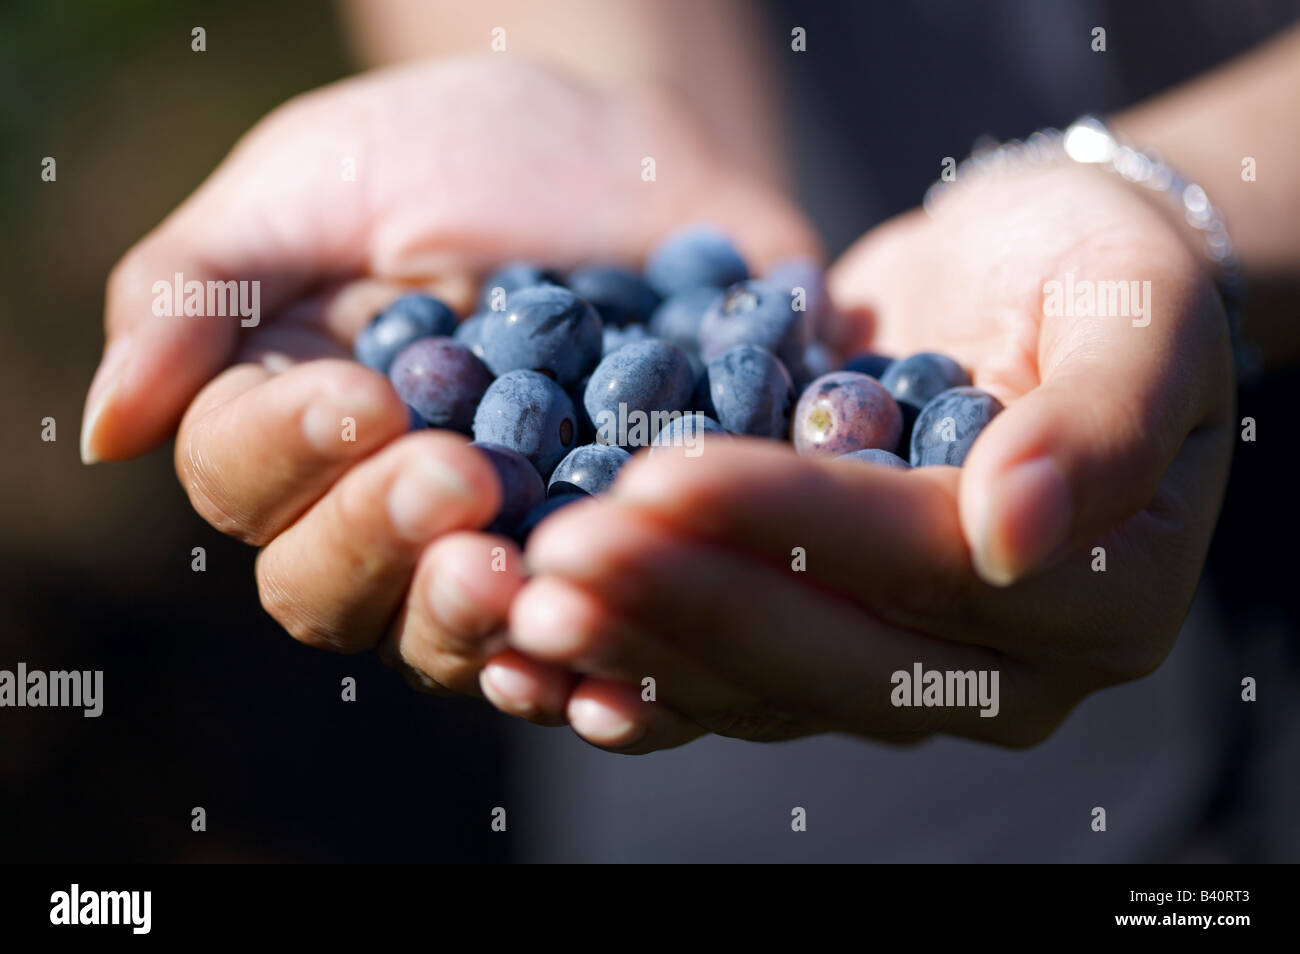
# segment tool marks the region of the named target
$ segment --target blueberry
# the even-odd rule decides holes
[[[665,299],[652,316],[649,327],[651,334],[677,345],[689,351],[697,351],[699,347],[699,331],[705,313],[723,294],[720,289],[711,287],[695,287],[682,290]]]
[[[911,465],[904,459],[889,451],[876,448],[869,448],[848,453],[834,458],[838,461],[858,461],[885,467],[899,469],[911,469]]]
[[[619,469],[631,457],[626,451],[616,446],[593,443],[577,447],[564,458],[552,473],[547,490],[548,496],[579,492],[594,495],[605,491],[613,481]]]
[[[690,410],[700,412],[716,420],[717,416],[717,411],[713,404],[710,383],[706,365],[696,373],[694,386],[689,405]]]
[[[639,323],[633,323],[622,327],[606,325],[603,332],[603,354],[607,355],[621,347],[632,342],[648,340],[650,337],[644,325]]]
[[[476,407],[492,380],[491,371],[464,345],[447,336],[420,339],[401,351],[391,364],[389,376],[399,396],[431,426],[469,433],[472,426]]]
[[[867,374],[879,380],[889,367],[895,363],[893,359],[886,356],[870,352],[863,352],[853,356],[846,361],[841,370],[852,371]]]
[[[447,336],[453,333],[457,324],[455,315],[448,306],[433,297],[422,294],[409,294],[398,298],[377,314],[358,336],[354,344],[354,356],[363,364],[386,375],[398,353],[418,339],[434,336]]]
[[[910,404],[919,410],[940,393],[951,388],[970,385],[971,381],[964,369],[949,357],[937,353],[923,352],[893,362],[880,378],[881,383],[898,402]]]
[[[777,285],[756,281],[748,281],[731,286],[707,311],[702,321],[699,336],[701,357],[708,362],[738,344],[755,344],[768,350],[781,360],[792,373],[802,364],[803,353],[810,340],[805,313],[793,311],[790,292]]]
[[[946,390],[927,403],[918,416],[911,439],[910,460],[913,467],[941,465],[961,466],[979,434],[997,414],[1003,410],[1003,406],[993,395],[973,387],[962,386]]]
[[[827,345],[818,341],[813,341],[804,350],[799,368],[799,378],[795,380],[795,387],[800,390],[813,380],[837,369],[837,361],[833,353]]]
[[[561,278],[557,272],[531,263],[523,262],[512,262],[501,266],[489,275],[484,281],[480,290],[479,307],[481,311],[507,310],[510,295],[515,291],[539,285],[562,285]]]
[[[574,294],[585,300],[595,308],[606,325],[622,326],[632,322],[647,322],[659,304],[660,296],[639,274],[626,268],[604,265],[588,265],[575,270],[569,276],[566,284]]]
[[[546,499],[531,509],[518,524],[514,531],[514,536],[520,546],[526,545],[529,536],[546,517],[565,506],[585,499],[589,496],[580,492],[579,493],[562,494]]]
[[[578,425],[578,434],[576,442],[576,447],[595,442],[595,426],[586,410],[583,398],[591,375],[588,375],[572,386],[565,389],[573,404]]]
[[[481,341],[481,334],[485,313],[480,312],[470,316],[460,323],[453,334],[453,338],[466,346],[480,359],[484,357]]]
[[[625,345],[604,358],[592,374],[584,393],[584,406],[594,423],[598,442],[636,448],[648,446],[670,415],[688,408],[694,386],[690,362],[680,349],[666,342],[652,339]]]
[[[823,327],[831,311],[831,303],[823,269],[812,259],[790,259],[774,265],[764,276],[764,280],[784,287],[793,294],[796,310],[805,311],[810,330],[814,332]]]
[[[510,534],[528,512],[545,499],[546,495],[544,484],[535,467],[524,457],[513,449],[500,445],[478,442],[469,445],[478,448],[494,467],[501,486],[501,506],[495,519],[485,529],[488,533]]]
[[[766,350],[754,345],[743,344],[732,348],[708,364],[707,373],[711,406],[720,425],[730,433],[780,439],[785,439],[789,431],[789,412],[792,401],[793,384],[789,373],[777,358]]]
[[[652,252],[645,266],[645,276],[650,285],[662,295],[666,297],[684,289],[702,286],[721,288],[746,280],[750,275],[743,259],[724,235],[715,229],[703,226],[694,226],[673,233]]]
[[[576,445],[577,423],[572,401],[559,385],[542,374],[527,370],[515,370],[502,375],[487,388],[473,419],[473,437],[480,443],[500,444],[518,452],[528,459],[543,477],[548,476],[561,459]]]
[[[602,346],[602,326],[599,317],[591,306],[566,289],[556,286],[542,285],[519,290],[510,296],[507,310],[487,312],[481,330],[481,339],[485,362],[495,374],[502,375],[515,370],[530,370],[543,373],[567,387],[592,371],[599,360]]]
[[[415,408],[407,405],[409,425],[407,431],[412,431],[426,429],[429,425]]]
[[[890,449],[896,447],[902,426],[901,414],[897,405],[879,382],[865,374],[839,371],[814,380],[803,393],[796,407],[792,430],[796,450],[802,455],[824,455],[836,457],[855,451],[869,448]]]
[[[702,413],[695,412],[684,414],[675,418],[657,434],[650,450],[651,457],[660,450],[669,447],[685,447],[686,456],[695,457],[702,453],[701,443],[707,436],[731,438],[725,429],[714,419]]]

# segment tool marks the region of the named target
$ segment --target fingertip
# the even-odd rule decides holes
[[[963,483],[961,521],[971,550],[972,566],[983,582],[999,587],[1009,586],[1038,569],[1066,543],[1071,529],[1072,503],[1070,486],[1064,473],[1050,456],[1041,456],[1018,462],[978,483],[976,478]]]
[[[680,746],[705,734],[705,730],[665,703],[644,699],[640,686],[591,677],[581,679],[569,696],[566,713],[570,725],[579,736],[592,745],[616,754],[639,755]]]
[[[571,662],[590,653],[599,629],[602,610],[585,592],[571,584],[555,577],[542,576],[533,579],[522,587],[510,608],[510,644],[530,656],[551,662]]]
[[[506,620],[512,603],[524,580],[521,556],[516,546],[508,540],[476,532],[456,532],[440,538],[431,545],[422,560],[420,569],[428,587],[426,595],[432,615],[447,627],[460,630],[477,629],[484,618],[500,624]]]
[[[480,675],[480,687],[485,697],[498,710],[542,725],[555,726],[566,724],[565,708],[576,678],[564,670],[529,658],[515,651],[508,650],[496,655],[486,663]]]
[[[566,708],[567,718],[574,731],[591,744],[604,748],[625,749],[634,746],[645,738],[650,728],[649,713],[645,711],[638,690],[634,687],[599,679],[585,679],[571,695]]]

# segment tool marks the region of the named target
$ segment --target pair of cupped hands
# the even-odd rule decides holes
[[[1225,484],[1232,432],[1231,364],[1223,309],[1184,235],[1118,177],[1064,164],[997,174],[953,191],[932,217],[913,211],[871,230],[829,270],[838,319],[827,331],[841,352],[947,352],[1008,407],[983,433],[963,468],[889,469],[798,457],[788,445],[744,439],[710,442],[701,456],[637,454],[606,495],[566,507],[543,523],[522,552],[509,540],[484,533],[502,493],[490,464],[454,433],[408,430],[407,410],[383,377],[349,360],[352,339],[380,306],[414,285],[466,309],[481,275],[502,260],[637,262],[674,227],[708,221],[732,236],[756,273],[776,261],[820,254],[814,232],[776,187],[744,168],[667,97],[595,88],[546,67],[488,58],[403,67],[356,78],[292,100],[261,121],[196,192],[120,261],[107,283],[107,349],[87,400],[82,453],[87,460],[132,458],[175,435],[175,467],[195,509],[216,528],[261,548],[255,569],[263,606],[296,640],[345,653],[375,648],[417,688],[484,697],[505,713],[572,729],[595,746],[633,754],[673,747],[709,732],[763,742],[831,731],[907,743],[941,732],[1017,747],[1045,739],[1089,692],[1152,672],[1171,650],[1199,577]],[[1073,271],[1076,280],[1151,280],[1151,322],[1140,328],[1125,318],[1044,317],[1043,284]],[[998,670],[1000,712],[982,719],[977,707],[895,707],[891,674],[918,663],[928,670]],[[184,280],[260,280],[262,321],[244,329],[237,318],[154,316],[154,284]],[[655,158],[655,180],[641,178],[643,156]]]

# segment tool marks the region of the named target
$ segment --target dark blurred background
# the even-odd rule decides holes
[[[252,574],[254,551],[216,533],[194,515],[172,472],[169,447],[129,463],[82,467],[78,442],[83,397],[101,348],[104,281],[116,258],[190,193],[248,127],[282,100],[351,72],[333,5],[283,0],[88,2],[53,0],[0,6],[0,210],[0,400],[0,665],[0,669],[104,669],[104,712],[97,720],[71,709],[0,709],[0,861],[378,860],[500,857],[503,842],[489,831],[489,810],[499,803],[500,752],[488,706],[416,696],[371,656],[341,657],[310,651],[288,639],[260,609]],[[207,809],[208,834],[190,832],[191,808]],[[192,53],[190,31],[199,24],[207,30],[207,53]],[[57,420],[57,442],[42,443],[40,421],[48,415]],[[358,679],[357,703],[341,701],[342,677]],[[189,569],[194,546],[207,548],[207,572]],[[39,179],[44,156],[57,159],[57,182]]]
[[[485,705],[415,696],[370,656],[337,658],[290,641],[258,606],[251,549],[221,537],[193,514],[171,471],[170,447],[130,463],[82,467],[77,453],[82,401],[100,352],[104,277],[119,256],[189,193],[251,124],[284,99],[353,71],[333,5],[276,0],[137,0],[131,3],[51,0],[0,7],[0,399],[0,668],[105,670],[104,714],[93,721],[70,709],[0,709],[0,861],[420,860],[505,858],[514,839],[491,834],[489,809],[510,799],[525,823],[549,812],[553,833],[516,852],[528,857],[645,857],[679,848],[655,834],[650,811],[683,842],[690,840],[671,812],[708,815],[722,855],[750,842],[758,807],[735,810],[721,784],[760,792],[767,774],[791,782],[829,759],[859,758],[869,774],[873,747],[755,747],[716,740],[639,761],[602,755],[560,732],[509,726]],[[1297,17],[1297,3],[933,2],[894,4],[773,4],[773,16],[808,27],[814,52],[788,75],[788,119],[805,201],[835,252],[879,219],[914,204],[946,155],[961,157],[979,132],[1010,136],[1068,121],[1083,109],[1112,110],[1222,61]],[[1297,539],[1286,440],[1273,438],[1239,452],[1208,586],[1230,628],[1213,631],[1226,683],[1248,672],[1271,677],[1258,705],[1199,709],[1216,731],[1198,750],[1193,810],[1152,824],[1152,843],[1128,846],[1128,858],[1296,858],[1296,762],[1300,757],[1300,660],[1292,572],[1260,538]],[[1058,743],[1056,758],[1099,767],[1116,757],[1109,735],[1083,710]],[[1103,61],[1059,37],[1105,22],[1114,54]],[[1242,413],[1265,417],[1295,385],[1278,382],[1242,396]],[[1000,755],[971,762],[989,778],[1018,765],[1028,787],[1039,757]],[[1166,752],[1202,729],[1167,707]],[[965,829],[955,803],[949,816],[917,819],[917,832]],[[843,792],[846,816],[869,814],[863,792]],[[1034,855],[1002,841],[969,857]],[[962,856],[915,841],[909,858]],[[190,832],[192,807],[207,809],[207,834]],[[207,29],[207,53],[190,52],[190,29]],[[42,157],[57,158],[58,182],[41,182]],[[358,702],[341,701],[342,677],[358,679]],[[207,548],[207,572],[190,570],[192,547]],[[57,442],[41,442],[42,418],[57,419]],[[1177,681],[1176,658],[1160,679]]]

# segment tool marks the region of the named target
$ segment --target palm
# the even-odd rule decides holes
[[[702,725],[760,738],[790,731],[818,731],[827,723],[887,737],[936,729],[907,710],[841,705],[917,659],[943,659],[951,669],[999,668],[1015,689],[1000,720],[951,718],[946,730],[1013,743],[1042,739],[1088,691],[1144,674],[1159,664],[1171,647],[1197,581],[1227,473],[1229,396],[1223,317],[1179,235],[1122,184],[1083,170],[1050,171],[961,193],[935,220],[913,212],[870,233],[832,271],[831,290],[845,316],[840,344],[898,355],[929,349],[952,354],[1009,407],[982,436],[962,471],[938,468],[904,474],[797,459],[778,448],[730,445],[693,461],[649,461],[631,468],[610,502],[570,516],[539,540],[533,564],[576,579],[650,632],[702,660],[709,675],[727,683],[707,705],[687,697],[681,707]],[[1018,546],[1042,528],[1031,487],[1015,483],[1019,462],[1049,455],[1071,476],[1068,545],[1036,556],[1036,572],[1009,588],[987,586],[974,573],[970,560],[992,500],[1002,507],[998,532]],[[1044,284],[1075,268],[1079,279],[1152,281],[1151,325],[1136,328],[1128,318],[1042,317]],[[717,561],[716,577],[753,596],[754,607],[734,621],[701,603],[665,622],[664,605],[692,600],[692,588],[674,579],[691,559]],[[794,545],[809,553],[805,575],[774,572]],[[583,555],[564,554],[566,534],[582,541]],[[644,582],[625,600],[620,580],[634,576]],[[1093,553],[1097,545],[1105,548],[1105,573]],[[529,647],[526,612],[519,646]],[[693,559],[690,540],[707,545]]]

